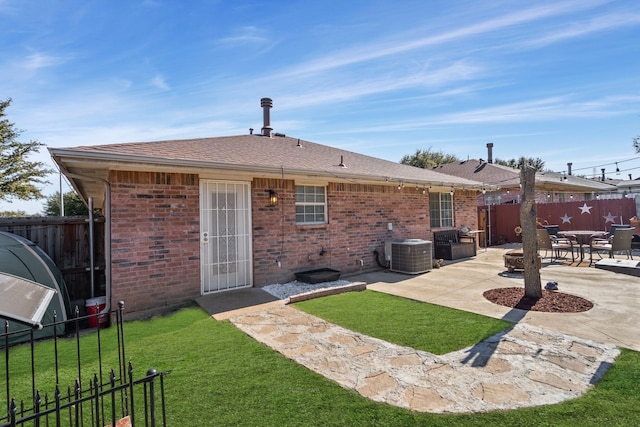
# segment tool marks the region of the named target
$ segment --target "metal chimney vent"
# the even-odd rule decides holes
[[[270,124],[270,111],[269,111],[272,107],[272,99],[268,98],[261,98],[261,106],[263,109],[263,120],[262,135],[271,137],[272,128]]]

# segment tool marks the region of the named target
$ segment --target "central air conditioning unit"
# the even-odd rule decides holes
[[[426,272],[432,269],[432,242],[419,239],[405,239],[403,240],[386,242],[385,247],[386,260],[390,262],[390,270],[392,271],[410,274],[418,274]]]

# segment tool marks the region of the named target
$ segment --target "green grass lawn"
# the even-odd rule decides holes
[[[325,298],[314,299],[295,304],[299,309],[352,330],[404,346],[440,355],[461,349],[479,342],[511,326],[511,322],[486,317],[476,314],[424,303],[373,291],[368,290],[363,292],[344,293]]]
[[[413,412],[368,400],[300,366],[250,338],[226,321],[220,322],[213,320],[202,310],[194,307],[182,310],[166,317],[125,323],[127,358],[132,361],[139,377],[150,368],[172,372],[165,378],[168,426],[425,426],[640,426],[640,411],[637,404],[640,393],[640,354],[626,349],[600,383],[581,398],[555,405],[509,411],[475,414],[439,415]],[[387,340],[447,352],[447,337],[458,339],[461,328],[475,328],[469,336],[484,337],[505,326],[497,320],[372,292],[363,292],[323,298],[299,304],[300,308],[348,327],[355,320],[353,328]],[[38,375],[42,380],[53,375],[53,370],[43,362],[38,365]],[[28,379],[30,367],[12,375],[12,384],[21,382],[16,376],[23,375]],[[115,361],[116,351],[106,347],[104,357],[106,361]],[[28,349],[23,346],[12,353],[12,360],[17,360]],[[94,334],[82,338],[90,354]],[[89,373],[96,365],[90,360],[82,371]],[[397,335],[386,323],[393,322],[400,326]],[[40,354],[51,343],[40,343],[37,350]],[[114,327],[102,332],[107,337],[115,335]],[[433,328],[442,329],[441,334],[427,333]],[[339,314],[356,310],[361,315]],[[465,346],[464,341],[470,338],[463,338],[457,345]],[[379,322],[385,324],[377,330]]]

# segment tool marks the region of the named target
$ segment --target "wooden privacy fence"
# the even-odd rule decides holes
[[[72,304],[76,300],[79,307],[84,307],[84,301],[92,296],[105,295],[104,217],[94,217],[94,289],[91,293],[90,259],[89,216],[70,216],[66,217],[0,218],[0,230],[12,233],[28,239],[45,251],[62,272]]]
[[[573,202],[537,204],[537,215],[538,221],[547,225],[558,225],[562,231],[571,230],[599,230],[608,231],[612,223],[619,224],[637,225],[635,219],[637,215],[635,200],[631,198],[596,200]],[[521,242],[521,237],[516,234],[515,230],[520,224],[520,204],[506,204],[502,205],[478,206],[479,227],[486,230],[486,235],[490,237],[490,245],[496,245],[507,243]],[[640,233],[638,229],[635,233]]]

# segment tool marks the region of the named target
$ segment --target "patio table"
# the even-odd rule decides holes
[[[570,230],[566,231],[562,231],[558,232],[558,236],[568,238],[574,237],[578,243],[580,251],[580,262],[584,261],[584,247],[589,245],[590,240],[594,237],[603,237],[609,234],[605,231],[585,230]]]

